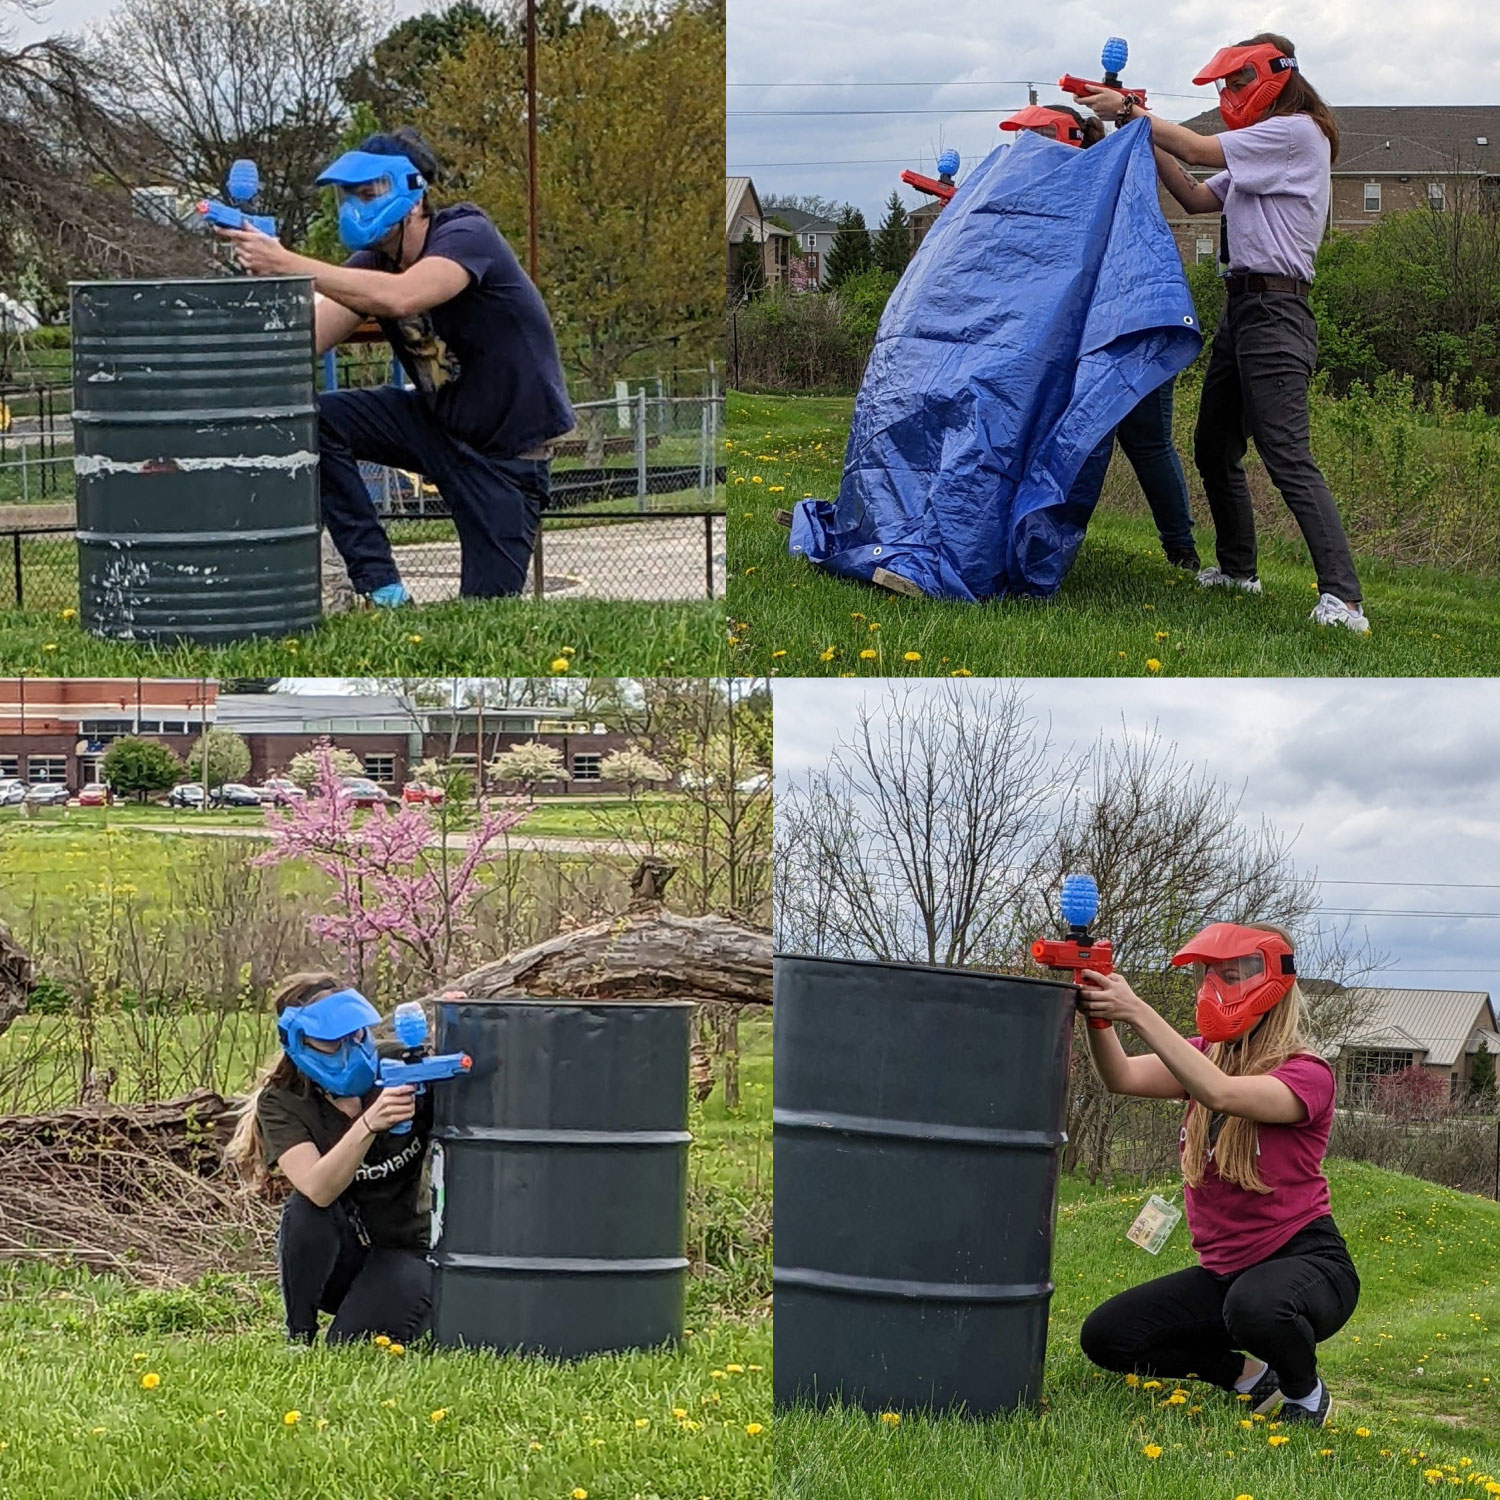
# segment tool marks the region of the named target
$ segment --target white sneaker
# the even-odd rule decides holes
[[[1234,587],[1248,593],[1259,594],[1263,592],[1260,580],[1256,576],[1248,579],[1231,577],[1216,567],[1203,568],[1197,573],[1196,580],[1199,585],[1208,588],[1220,586]]]
[[[1309,617],[1321,625],[1341,625],[1358,634],[1368,633],[1371,626],[1359,606],[1351,606],[1331,594],[1323,593]]]

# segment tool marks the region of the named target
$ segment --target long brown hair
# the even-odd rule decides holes
[[[1212,1043],[1206,1052],[1209,1059],[1228,1076],[1253,1076],[1267,1074],[1291,1057],[1309,1050],[1302,1026],[1303,995],[1295,980],[1289,993],[1265,1015],[1251,1033],[1231,1043]],[[1227,1116],[1218,1135],[1213,1158],[1219,1178],[1249,1191],[1264,1194],[1271,1192],[1258,1173],[1258,1122],[1241,1117]],[[1201,1187],[1207,1158],[1211,1111],[1195,1101],[1188,1106],[1182,1166],[1184,1181],[1193,1188]],[[1290,935],[1272,924],[1246,924],[1279,935],[1291,946]]]
[[[1267,117],[1297,113],[1308,113],[1331,144],[1330,165],[1337,162],[1340,146],[1340,136],[1332,112],[1313,86],[1307,82],[1300,69],[1292,71],[1287,83],[1267,112]],[[1295,49],[1289,38],[1264,31],[1236,46],[1250,46],[1266,44],[1276,46],[1286,57],[1295,58]]]
[[[1071,116],[1081,128],[1082,133],[1081,146],[1087,148],[1103,140],[1106,133],[1102,122],[1097,116],[1091,115],[1086,117],[1077,108],[1064,104],[1052,104],[1045,107]]]
[[[254,1190],[263,1187],[268,1175],[264,1159],[264,1144],[257,1118],[257,1107],[266,1088],[293,1087],[301,1077],[285,1050],[279,1050],[266,1065],[260,1077],[240,1107],[235,1128],[225,1148],[224,1158]],[[273,993],[274,1012],[278,1018],[288,1006],[299,1006],[340,990],[344,983],[331,973],[316,971],[291,974],[284,978]]]

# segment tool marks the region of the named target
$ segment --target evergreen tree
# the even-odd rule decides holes
[[[886,215],[875,238],[874,253],[875,263],[883,270],[899,278],[903,274],[911,255],[912,247],[909,217],[897,193],[893,191],[888,201]]]
[[[746,301],[751,300],[766,288],[764,262],[761,246],[755,239],[751,228],[748,224],[737,248],[737,259],[735,284],[739,299]]]
[[[849,206],[840,217],[837,233],[827,259],[825,285],[835,289],[850,277],[873,266],[875,261],[870,234],[861,211]]]
[[[1474,1056],[1469,1085],[1470,1100],[1492,1107],[1496,1097],[1496,1068],[1494,1055],[1485,1047],[1481,1047]]]

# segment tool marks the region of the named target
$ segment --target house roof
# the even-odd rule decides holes
[[[783,221],[794,232],[800,234],[809,230],[824,232],[837,232],[839,226],[835,222],[800,209],[776,206],[762,209],[768,217],[773,216]]]
[[[1473,1045],[1466,1050],[1476,1053],[1481,1047],[1493,1055],[1500,1055],[1500,1034],[1492,1030],[1482,1029],[1476,1033]]]
[[[1372,106],[1340,106],[1332,111],[1340,134],[1340,153],[1332,174],[1356,176],[1473,173],[1500,174],[1500,106],[1380,105]],[[1202,135],[1218,134],[1225,128],[1216,108],[1182,123]]]
[[[732,231],[736,226],[736,220],[747,190],[759,212],[760,204],[751,179],[747,176],[726,176],[726,231]]]
[[[1346,1041],[1345,1046],[1404,1049],[1409,1043],[1428,1054],[1427,1063],[1448,1068],[1458,1059],[1482,1018],[1484,1030],[1488,1030],[1492,1021],[1489,992],[1351,987],[1346,991],[1362,1020],[1354,1034]]]
[[[790,231],[765,219],[758,219],[742,215],[730,225],[729,238],[733,243],[739,243],[748,231],[754,243],[764,243],[775,238],[788,239],[793,237]]]

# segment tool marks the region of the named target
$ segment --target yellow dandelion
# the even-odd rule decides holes
[[[761,1434],[764,1430],[762,1424],[755,1422],[746,1424],[745,1432],[752,1437]]]
[[[430,1420],[434,1423],[438,1423],[445,1419],[448,1414],[448,1409],[442,1408],[433,1410],[430,1414]]]
[[[140,1383],[143,1388],[149,1390],[157,1388],[161,1382],[161,1376],[155,1372],[147,1372],[141,1378]]]
[[[58,649],[56,643],[49,642],[44,644],[43,649],[46,652],[54,652]]]
[[[553,673],[560,673],[568,671],[570,666],[570,662],[568,658],[564,656],[560,656],[551,661],[550,668]]]
[[[859,653],[862,660],[874,660],[878,658],[878,652],[876,649],[866,648]]]
[[[920,662],[922,658],[920,653],[913,651],[909,651],[903,654],[903,660],[913,663]]]
[[[882,1424],[893,1427],[899,1425],[902,1420],[902,1414],[894,1411],[888,1411],[881,1414],[880,1420]]]
[[[1151,1460],[1155,1460],[1161,1456],[1163,1450],[1159,1445],[1153,1444],[1146,1444],[1142,1450],[1144,1456]]]
[[[1355,1429],[1356,1437],[1365,1438],[1371,1436],[1370,1429],[1363,1427],[1359,1427]]]
[[[783,485],[773,485],[768,487],[768,493],[777,493],[784,492],[785,486]]]
[[[78,609],[69,607],[62,610],[59,617],[64,621],[72,621],[78,617]]]
[[[381,1402],[382,1407],[389,1408],[394,1408],[397,1404],[396,1398],[387,1398]]]
[[[588,1500],[588,1490],[578,1487],[571,1490],[571,1500]]]
[[[787,653],[785,649],[780,649],[772,652],[771,654],[773,659],[778,659],[784,657]]]
[[[819,660],[826,662],[832,660],[836,654],[836,647],[830,646],[819,653]],[[713,1378],[722,1378],[722,1371],[719,1375]]]
[[[388,1352],[390,1355],[397,1356],[404,1355],[405,1351],[404,1345],[393,1342],[389,1347]]]
[[[1169,638],[1169,633],[1165,631],[1156,631],[1154,638],[1158,641],[1162,641]]]
[[[972,677],[972,670],[965,668],[960,668],[952,671],[949,676],[957,678],[961,677],[965,678]]]
[[[758,475],[754,475],[752,478],[752,483],[759,484],[763,483],[762,477]]]
[[[1149,1390],[1160,1389],[1162,1382],[1153,1379],[1143,1382],[1141,1388],[1145,1390]]]
[[[1127,1386],[1134,1387],[1140,1384],[1139,1376],[1133,1373],[1125,1375],[1125,1382]]]
[[[1274,1434],[1268,1437],[1268,1446],[1275,1447],[1283,1445],[1291,1441],[1286,1435]]]
[[[373,1340],[376,1346],[384,1348],[390,1346],[391,1340],[387,1335],[379,1335]]]
[[[291,1426],[298,1424],[301,1420],[302,1415],[300,1411],[294,1410],[290,1410],[284,1413],[283,1420],[284,1425]]]
[[[731,1374],[739,1374],[744,1372],[744,1366],[736,1363],[730,1363],[725,1366],[726,1371]]]
[[[1154,673],[1160,671],[1162,663],[1158,659],[1150,658],[1145,663],[1148,670]]]
[[[634,1420],[634,1427],[638,1430],[644,1430],[650,1426],[650,1418],[644,1417],[640,1417]]]
[[[688,1414],[687,1408],[675,1407],[672,1410],[672,1416],[680,1421],[687,1418]]]

